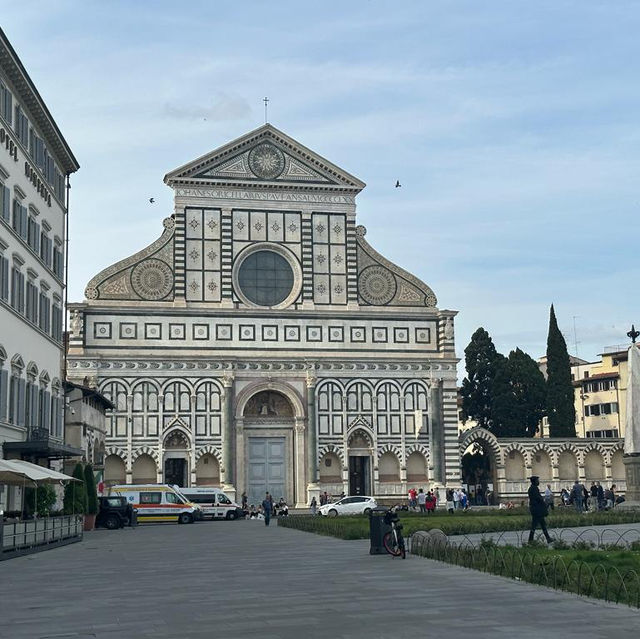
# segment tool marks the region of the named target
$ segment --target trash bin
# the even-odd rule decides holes
[[[369,513],[370,525],[370,554],[386,554],[386,549],[384,548],[383,539],[385,534],[391,531],[391,526],[384,522],[384,517],[388,510],[388,508],[382,507],[376,507]]]

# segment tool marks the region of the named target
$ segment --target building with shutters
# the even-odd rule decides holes
[[[456,402],[455,311],[437,309],[435,296],[428,285],[383,257],[365,239],[366,229],[356,222],[356,196],[365,186],[361,181],[268,124],[167,174],[164,182],[174,190],[174,211],[164,219],[161,237],[140,252],[103,270],[88,283],[84,302],[71,304],[68,379],[97,389],[113,403],[106,439],[105,478],[107,483],[159,481],[181,485],[215,484],[238,496],[246,490],[252,503],[260,502],[266,490],[300,507],[321,492],[401,497],[409,486],[436,487],[460,482]],[[407,241],[423,241],[409,233]]]
[[[7,458],[19,456],[37,462],[69,453],[63,438],[63,314],[65,278],[66,180],[79,166],[38,91],[4,33],[0,30],[0,418],[0,454]],[[0,504],[6,507],[8,495],[3,495]]]

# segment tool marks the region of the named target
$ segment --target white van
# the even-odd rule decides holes
[[[110,488],[110,494],[123,496],[131,506],[137,510],[138,522],[155,522],[176,521],[182,524],[191,523],[195,520],[200,518],[200,509],[191,502],[172,486],[160,484],[136,485],[115,485]]]
[[[233,520],[244,516],[242,509],[234,502],[221,490],[215,487],[200,486],[189,488],[180,488],[180,492],[190,501],[202,509],[202,513],[204,517],[210,517],[213,519],[220,519]]]

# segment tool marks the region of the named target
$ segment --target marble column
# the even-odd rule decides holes
[[[233,412],[233,407],[234,379],[232,375],[225,375],[223,379],[224,392],[223,397],[223,449],[222,453],[223,461],[223,468],[222,479],[224,492],[232,499],[235,499],[234,472],[233,447],[233,425],[234,421]]]
[[[444,423],[442,409],[442,385],[440,380],[435,379],[431,382],[430,389],[430,404],[431,408],[430,413],[431,421],[429,431],[429,442],[431,465],[433,469],[433,475],[430,479],[435,483],[441,485],[445,483],[444,469]]]
[[[307,491],[308,504],[314,496],[319,500],[318,470],[317,453],[317,436],[315,410],[315,392],[317,381],[317,377],[309,372],[307,374],[307,475],[308,482]]]

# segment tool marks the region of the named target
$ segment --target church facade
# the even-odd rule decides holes
[[[138,253],[103,270],[88,283],[84,302],[71,304],[68,375],[72,382],[94,386],[114,404],[106,443],[105,478],[106,482],[164,482],[182,485],[219,485],[232,496],[246,491],[251,502],[260,502],[266,490],[300,507],[321,492],[403,497],[410,486],[429,488],[460,484],[460,472],[456,403],[455,311],[440,310],[429,286],[379,254],[365,239],[366,229],[356,222],[356,198],[364,183],[268,124],[166,175],[164,182],[174,190],[174,213],[164,220],[161,237]]]

